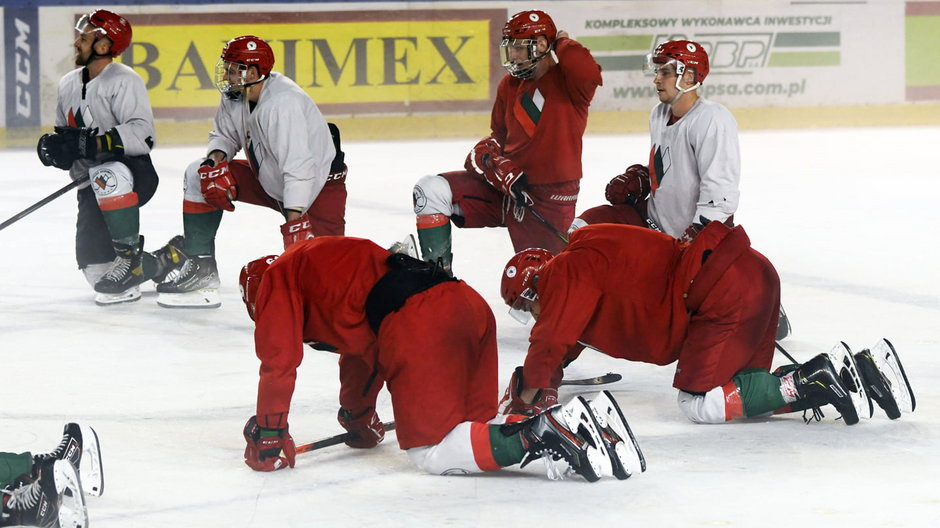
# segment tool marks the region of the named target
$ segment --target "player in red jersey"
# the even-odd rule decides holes
[[[578,420],[594,421],[590,405],[582,398],[518,423],[490,425],[497,408],[497,358],[495,318],[485,301],[471,287],[425,262],[388,251],[367,240],[342,237],[321,237],[292,245],[281,257],[266,257],[247,264],[241,274],[242,297],[255,324],[255,351],[261,362],[256,415],[245,425],[246,463],[255,470],[270,471],[294,465],[294,443],[288,431],[288,415],[304,344],[340,355],[339,423],[358,437],[346,444],[358,448],[372,448],[384,438],[384,427],[376,412],[376,396],[384,384],[391,395],[399,445],[419,467],[434,474],[488,471],[535,459],[548,451],[565,460],[589,481],[599,479],[599,432],[578,428]],[[441,319],[441,314],[460,314]]]
[[[504,67],[510,72],[500,81],[491,116],[491,135],[478,142],[465,160],[465,170],[425,176],[416,183],[413,194],[419,240],[424,260],[441,262],[445,269],[450,269],[452,257],[450,223],[467,228],[506,226],[516,251],[531,247],[542,247],[557,251],[564,247],[564,234],[574,217],[582,171],[582,138],[586,125],[589,106],[597,87],[602,84],[601,70],[588,50],[556,28],[549,15],[541,11],[523,11],[512,16],[504,26],[501,46]],[[539,214],[550,226],[534,218]]]
[[[505,411],[542,409],[539,399],[552,395],[560,382],[562,365],[578,356],[586,346],[613,357],[664,365],[678,361],[673,384],[679,391],[679,406],[693,422],[716,423],[778,411],[801,410],[833,403],[849,425],[857,422],[860,415],[870,417],[871,408],[865,390],[882,379],[878,374],[862,381],[856,361],[862,362],[842,345],[801,365],[770,374],[779,303],[779,277],[770,262],[752,248],[743,227],[730,228],[717,221],[709,223],[690,244],[642,227],[607,224],[588,226],[575,231],[567,248],[556,256],[542,249],[523,250],[510,260],[503,273],[502,295],[516,317],[535,316],[525,367],[517,370],[504,399]]]

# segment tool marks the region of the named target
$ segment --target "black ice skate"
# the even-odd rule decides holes
[[[842,415],[843,419],[847,425],[856,424],[859,420],[858,412],[852,398],[850,391],[834,366],[829,354],[823,353],[801,365],[793,374],[794,385],[800,400],[808,399],[815,402],[823,401],[833,405]]]
[[[863,350],[854,356],[859,372],[871,398],[880,406],[891,420],[901,417],[902,412],[913,412],[916,402],[909,381],[892,344],[887,339],[882,339],[873,348]]]
[[[38,479],[15,487],[9,486],[2,491],[3,497],[2,518],[4,525],[19,525],[46,528],[86,528],[88,524],[87,512],[79,478],[71,464],[65,460],[50,459],[42,462]]]
[[[161,306],[169,308],[218,308],[221,304],[218,292],[220,282],[214,257],[210,256],[191,256],[186,258],[176,277],[172,281],[157,284],[158,299],[157,303]]]
[[[136,301],[140,299],[139,285],[149,279],[154,267],[153,258],[149,253],[143,252],[144,237],[140,236],[137,245],[128,245],[115,242],[114,247],[116,255],[108,270],[94,285],[94,290],[98,293],[95,300],[97,304],[102,305]]]
[[[609,459],[596,422],[585,400],[580,396],[563,406],[556,406],[526,421],[503,425],[503,434],[507,435],[520,433],[526,452],[522,467],[539,458],[546,457],[551,458],[546,463],[550,478],[561,478],[560,474],[554,472],[553,460],[564,460],[574,472],[581,475],[590,482],[600,480],[605,463],[609,464]]]
[[[104,487],[103,470],[99,441],[96,432],[91,426],[81,426],[75,423],[67,423],[64,428],[62,440],[55,450],[44,454],[34,455],[34,468],[38,468],[43,463],[49,460],[67,460],[82,479],[83,491],[94,496],[102,496]],[[82,460],[86,461],[84,472],[82,472]]]
[[[590,407],[597,422],[610,459],[612,475],[618,479],[625,480],[634,474],[646,471],[646,461],[634,435],[614,398],[607,390],[601,392],[590,401]]]
[[[166,245],[152,253],[156,263],[156,267],[154,275],[152,279],[155,283],[160,283],[171,280],[177,276],[185,261],[188,258],[184,252],[185,244],[185,238],[181,235],[177,235],[170,240]]]

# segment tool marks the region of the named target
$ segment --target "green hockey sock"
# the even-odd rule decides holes
[[[780,389],[781,379],[764,369],[754,369],[741,370],[732,378],[739,390],[745,417],[751,417],[761,415],[784,407],[787,403],[781,393]]]
[[[118,242],[123,244],[136,246],[139,238],[139,208],[136,203],[132,206],[116,209],[106,210],[102,210],[103,217],[111,236],[112,241]]]
[[[183,213],[183,217],[185,244],[186,253],[192,256],[204,256],[211,255],[215,237],[221,221],[223,212],[221,209],[208,212],[200,213]]]
[[[504,435],[501,431],[501,425],[489,425],[488,428],[491,448],[494,460],[499,466],[504,467],[513,465],[521,462],[525,455],[525,449],[521,438],[519,434]]]
[[[426,215],[429,216],[444,218],[444,223],[437,223],[440,225],[428,226],[422,226],[422,220],[420,215],[419,219],[417,232],[423,260],[434,263],[440,261],[443,268],[447,270],[451,269],[452,262],[451,241],[451,225],[448,218],[443,215]]]

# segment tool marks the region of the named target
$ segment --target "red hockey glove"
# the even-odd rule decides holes
[[[616,176],[608,183],[605,192],[605,197],[612,205],[633,204],[639,201],[644,201],[649,197],[651,186],[650,176],[647,167],[638,164],[634,164],[627,168],[624,173]]]
[[[479,142],[468,155],[465,165],[466,169],[479,175],[489,184],[502,193],[508,196],[517,202],[530,205],[534,203],[524,189],[526,185],[527,176],[508,158],[504,157],[501,152],[501,148],[496,140],[489,136]]]
[[[294,220],[286,222],[280,226],[280,230],[283,237],[284,247],[285,250],[295,243],[305,240],[315,238],[312,228],[309,216],[305,213],[300,217]]]
[[[534,416],[558,404],[558,393],[556,388],[543,388],[538,391],[534,400],[530,403],[523,401],[520,395],[523,389],[523,366],[515,369],[511,377],[510,382],[499,404],[499,413],[505,415],[522,415],[526,417]]]
[[[269,429],[258,426],[256,416],[252,416],[245,425],[243,433],[247,444],[244,455],[246,464],[256,471],[274,471],[288,466],[293,468],[295,464],[296,447],[287,427],[279,429]],[[283,452],[284,457],[279,455]]]
[[[339,424],[349,432],[358,435],[358,438],[346,442],[346,445],[353,448],[373,448],[384,439],[385,430],[383,425],[374,409],[371,407],[354,416],[351,411],[340,408],[337,417]]]
[[[237,199],[238,187],[229,170],[229,165],[227,161],[222,161],[216,164],[210,157],[204,161],[197,171],[200,177],[200,185],[203,196],[208,204],[219,209],[234,211],[233,202]]]

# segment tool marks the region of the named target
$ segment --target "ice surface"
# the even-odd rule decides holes
[[[824,421],[805,426],[798,415],[717,426],[692,425],[677,410],[670,367],[634,364],[587,352],[565,372],[569,379],[619,371],[625,379],[610,387],[640,440],[649,471],[626,481],[548,481],[540,464],[471,477],[440,477],[420,473],[397,447],[393,432],[379,448],[362,452],[339,446],[299,456],[296,469],[269,474],[254,473],[242,461],[242,426],[254,409],[258,364],[252,345],[252,326],[238,295],[237,274],[246,261],[281,249],[278,214],[242,203],[224,219],[217,242],[223,305],[219,310],[169,310],[158,307],[150,284],[140,302],[103,308],[93,304],[93,293],[73,264],[74,197],[65,196],[3,231],[0,294],[0,450],[47,452],[57,445],[64,422],[79,421],[96,427],[104,450],[105,496],[88,499],[92,527],[560,526],[605,524],[623,526],[935,526],[940,518],[940,441],[938,322],[940,318],[938,128],[742,132],[743,174],[741,206],[735,219],[747,228],[754,247],[768,256],[779,271],[793,334],[783,345],[802,361],[844,340],[857,350],[888,336],[897,347],[917,396],[917,411],[892,422],[878,409],[873,419],[847,428],[828,407]],[[386,246],[415,230],[410,195],[413,182],[422,175],[460,168],[475,138],[443,141],[348,142],[347,235],[370,238]],[[523,357],[528,331],[509,317],[498,295],[498,275],[512,251],[505,229],[454,230],[455,272],[480,292],[495,309],[499,330],[501,388]],[[294,437],[300,444],[342,432],[335,421],[338,387],[335,355],[309,350],[301,367],[290,420]],[[155,199],[142,210],[141,227],[151,251],[181,231],[181,174],[186,165],[205,151],[203,146],[158,149],[152,154],[162,181]],[[647,159],[647,135],[586,137],[580,211],[602,202],[605,182],[630,164]],[[7,218],[67,183],[65,172],[40,166],[32,150],[1,151],[4,187],[0,200],[0,219]],[[382,419],[392,420],[388,395],[382,392],[379,408]],[[561,397],[591,391],[566,386]]]

